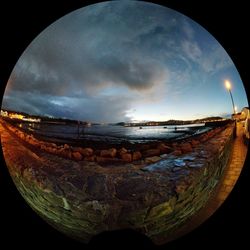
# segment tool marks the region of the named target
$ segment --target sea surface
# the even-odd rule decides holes
[[[60,124],[38,123],[21,123],[17,125],[24,130],[31,132],[36,135],[43,137],[59,138],[64,139],[86,139],[96,141],[105,140],[103,141],[112,140],[127,140],[131,142],[140,142],[162,140],[175,139],[192,136],[193,135],[202,133],[210,129],[203,124],[178,125],[178,126],[171,125],[167,126],[160,126],[128,127],[113,125],[93,125],[85,128],[82,124],[78,129],[78,125],[68,124]]]

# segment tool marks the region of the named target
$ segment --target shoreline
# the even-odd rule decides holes
[[[3,119],[3,121],[19,130],[28,135],[32,135],[37,139],[46,142],[54,143],[58,145],[67,144],[71,146],[82,147],[89,147],[94,148],[98,150],[106,149],[108,146],[113,147],[124,147],[130,150],[134,150],[141,146],[150,144],[151,145],[159,143],[171,144],[174,143],[179,143],[186,140],[190,140],[194,139],[199,136],[214,129],[210,126],[198,127],[193,127],[189,130],[179,130],[168,133],[171,134],[176,134],[176,136],[168,136],[167,133],[165,139],[163,136],[157,137],[158,136],[152,137],[124,136],[114,136],[98,134],[92,134],[88,133],[77,135],[77,132],[71,136],[66,136],[62,133],[57,135],[51,133],[45,134],[38,130],[38,132],[32,131],[28,128],[19,127],[17,121],[11,121]]]
[[[192,152],[198,145],[206,141],[225,128],[221,127],[213,128],[208,131],[176,140],[160,140],[134,144],[125,140],[111,144],[109,140],[105,141],[99,141],[76,139],[67,140],[60,138],[60,140],[55,140],[55,138],[47,138],[47,140],[43,137],[36,136],[32,133],[23,132],[23,130],[7,122],[1,121],[2,125],[8,130],[24,142],[31,146],[51,154],[60,156],[67,159],[71,159],[75,161],[84,161],[97,162],[103,164],[113,164],[115,165],[127,162],[144,162],[150,163],[157,162],[166,157],[166,155],[180,156],[184,154]]]

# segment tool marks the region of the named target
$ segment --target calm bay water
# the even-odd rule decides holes
[[[209,129],[202,124],[197,124],[173,126],[156,126],[134,127],[129,127],[109,125],[94,125],[87,127],[80,126],[80,133],[78,136],[78,126],[70,124],[59,124],[37,123],[22,123],[18,125],[23,129],[27,130],[35,134],[42,136],[67,139],[84,138],[96,140],[111,139],[126,139],[130,141],[137,140],[141,140],[145,141],[149,140],[166,139],[172,139],[182,137],[186,135],[201,133]]]

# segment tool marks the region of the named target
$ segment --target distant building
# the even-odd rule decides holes
[[[242,114],[242,118],[244,122],[244,133],[245,139],[246,137],[249,141],[250,137],[250,112],[248,107],[244,107],[246,108],[243,108],[241,114]]]
[[[1,110],[1,116],[6,117],[8,116],[8,112],[6,111]]]
[[[21,120],[25,121],[34,122],[41,122],[41,119],[39,118],[35,119],[37,118],[27,118],[25,117]]]
[[[21,120],[25,117],[23,115],[15,113],[11,113],[7,116],[9,116],[9,118],[14,119],[19,119]]]

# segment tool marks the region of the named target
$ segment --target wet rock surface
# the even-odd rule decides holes
[[[233,138],[233,127],[229,126],[213,130],[210,134],[174,145],[161,145],[155,148],[145,147],[136,152],[130,152],[125,149],[109,149],[97,153],[92,149],[74,149],[66,144],[62,146],[49,143],[42,143],[10,126],[6,126],[2,130],[1,137],[4,156],[11,175],[18,189],[30,206],[43,218],[60,231],[76,239],[87,242],[95,235],[104,231],[125,228],[131,228],[145,234],[155,242],[167,240],[169,235],[181,226],[188,219],[205,205],[214,188],[218,182],[230,155]],[[94,157],[91,162],[90,157]]]

